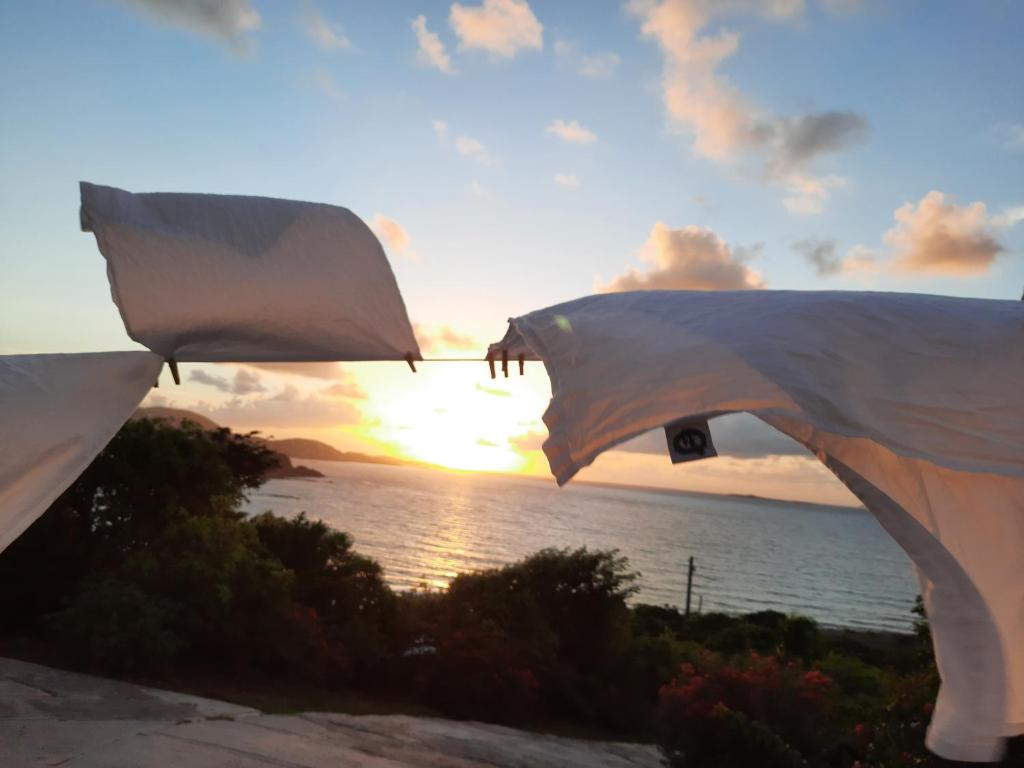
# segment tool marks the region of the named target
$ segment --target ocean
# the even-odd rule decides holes
[[[356,550],[381,562],[389,585],[396,589],[443,588],[457,573],[499,566],[546,547],[618,549],[640,575],[637,602],[683,606],[685,599],[688,557],[696,562],[692,605],[695,610],[738,613],[767,609],[807,615],[828,626],[903,631],[912,629],[911,609],[919,588],[906,556],[866,510],[755,499],[576,484],[560,489],[549,479],[448,472],[428,468],[301,460],[325,474],[323,479],[273,479],[251,494],[246,510],[292,516],[303,512],[353,536]]]

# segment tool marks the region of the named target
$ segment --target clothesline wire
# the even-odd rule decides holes
[[[470,362],[474,363],[485,362],[489,364],[491,378],[497,378],[496,365],[500,362],[502,375],[507,379],[509,375],[509,362],[517,362],[519,369],[519,374],[524,375],[525,362],[527,361],[522,353],[514,360],[510,360],[507,353],[503,349],[503,353],[499,359],[491,355],[481,358],[427,358],[415,359],[410,352],[404,359],[414,373],[416,372],[415,364],[425,362],[439,362],[443,363],[462,362]],[[181,381],[177,361],[171,356],[165,360],[175,384],[180,385]],[[368,360],[366,361],[347,361],[350,362],[397,362],[393,360]],[[153,387],[159,387],[158,380]]]

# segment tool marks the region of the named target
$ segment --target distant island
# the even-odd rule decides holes
[[[323,473],[315,469],[301,465],[294,465],[292,460],[312,460],[394,465],[402,465],[410,463],[397,458],[353,452],[341,451],[324,442],[307,438],[267,439],[256,436],[256,440],[274,452],[277,462],[265,475],[266,479],[309,477],[313,478],[324,477]],[[131,418],[162,420],[178,425],[186,421],[191,421],[204,430],[216,430],[222,427],[208,417],[190,410],[159,406],[138,408]]]

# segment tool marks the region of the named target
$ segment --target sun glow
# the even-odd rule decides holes
[[[369,436],[386,446],[392,454],[457,470],[516,472],[526,470],[531,462],[514,443],[514,438],[543,428],[537,420],[549,395],[547,380],[527,382],[527,377],[493,381],[486,377],[486,367],[482,371],[465,364],[422,364],[411,386],[406,377],[403,387],[387,397],[375,398],[373,425],[366,428]],[[542,373],[538,367],[533,373]]]

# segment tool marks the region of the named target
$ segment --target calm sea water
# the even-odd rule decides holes
[[[452,473],[420,468],[302,460],[325,473],[326,478],[271,480],[249,498],[248,512],[272,511],[288,517],[304,511],[355,537],[355,549],[380,561],[393,588],[411,589],[424,584],[443,588],[455,574],[509,563],[544,547],[618,548],[642,576],[637,601],[681,606],[684,602],[688,556],[696,558],[693,606],[701,600],[702,610],[735,613],[764,609],[802,613],[827,625],[907,631],[917,587],[908,559],[867,511],[853,509],[580,485],[558,489],[552,480]]]

